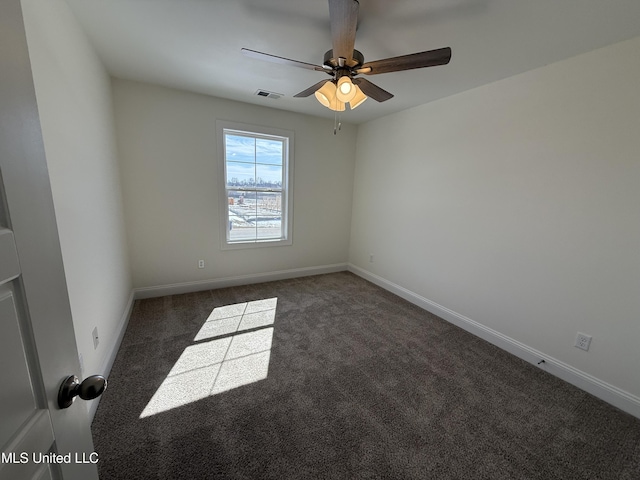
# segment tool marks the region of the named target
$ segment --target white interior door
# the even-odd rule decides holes
[[[0,357],[1,361],[0,376],[0,480],[42,479],[91,480],[98,479],[87,411],[81,400],[66,409],[57,408],[58,389],[67,375],[79,375],[80,371],[50,186],[21,11],[20,0],[1,0],[0,5]]]

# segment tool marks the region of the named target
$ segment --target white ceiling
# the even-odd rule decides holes
[[[332,118],[333,113],[319,104],[314,97],[292,98],[294,94],[327,77],[324,73],[273,64],[242,56],[241,47],[315,64],[322,64],[324,52],[331,48],[328,1],[321,0],[67,0],[109,72],[115,77],[142,81],[285,110]],[[453,52],[450,65],[366,77],[396,96],[381,104],[370,99],[357,109],[341,114],[344,122],[358,123],[457,93],[626,39],[640,35],[640,0],[360,0],[359,25],[355,45],[368,61],[450,46]],[[259,88],[285,95],[279,99],[262,98],[254,94]]]

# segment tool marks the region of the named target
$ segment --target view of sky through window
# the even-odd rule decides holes
[[[227,174],[227,186],[268,186],[273,185],[281,186],[283,177],[283,141],[277,140],[265,139],[229,134],[225,136]]]

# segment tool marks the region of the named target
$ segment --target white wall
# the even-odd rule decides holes
[[[622,391],[640,398],[640,215],[640,56],[640,37],[359,126],[350,252],[351,264],[441,306],[547,356]],[[588,353],[572,346],[578,331],[594,336]]]
[[[83,357],[85,375],[102,373],[109,364],[111,354],[129,312],[132,287],[128,259],[113,121],[110,79],[63,0],[23,0],[23,11],[46,155],[48,164],[78,351]],[[100,341],[97,350],[93,347],[92,330],[97,325]]]
[[[347,262],[350,227],[356,128],[346,124],[338,135],[333,136],[333,122],[303,115],[130,81],[113,80],[117,134],[123,181],[125,212],[134,285],[139,288],[194,282],[337,264]],[[217,119],[295,131],[293,210],[293,245],[224,251],[220,250],[219,181],[215,123]],[[197,269],[198,259],[205,259],[206,269]],[[278,101],[265,99],[265,104]]]

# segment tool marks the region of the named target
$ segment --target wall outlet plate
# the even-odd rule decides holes
[[[588,351],[589,349],[592,338],[591,336],[578,332],[576,336],[576,338],[574,346],[583,350]]]

